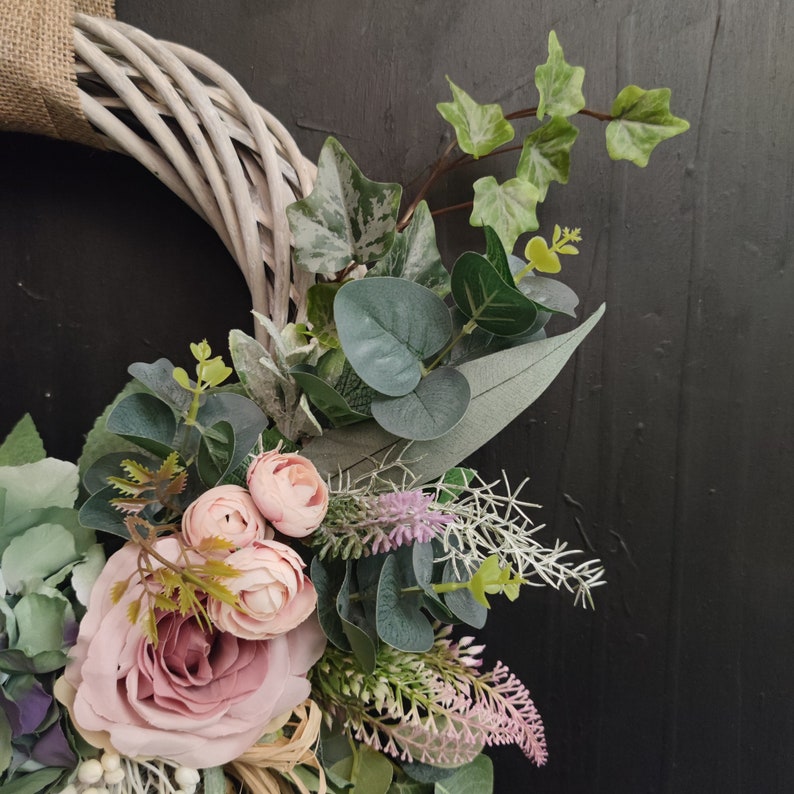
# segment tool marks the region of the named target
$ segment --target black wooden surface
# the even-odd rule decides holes
[[[582,254],[565,271],[588,312],[606,299],[608,314],[547,394],[474,458],[486,475],[531,476],[530,497],[546,506],[537,515],[547,537],[559,536],[604,558],[610,585],[598,592],[596,612],[582,612],[557,592],[532,591],[514,605],[500,604],[485,633],[490,659],[503,658],[531,688],[546,723],[551,759],[545,770],[531,769],[514,750],[497,751],[497,792],[786,792],[794,790],[794,719],[792,663],[794,616],[793,439],[792,204],[794,129],[794,4],[788,2],[560,0],[556,2],[392,0],[225,0],[118,0],[120,19],[197,48],[234,72],[251,95],[286,122],[307,155],[315,157],[326,134],[336,135],[370,177],[410,183],[447,140],[433,105],[448,96],[445,73],[482,101],[500,100],[509,111],[534,104],[533,69],[545,59],[546,32],[556,29],[569,61],[585,66],[588,105],[604,111],[625,83],[673,88],[673,111],[691,120],[691,132],[660,147],[645,170],[607,160],[598,122],[582,118],[569,187],[552,187],[541,222],[583,226]],[[210,231],[134,162],[58,142],[8,134],[0,138],[1,435],[25,409],[33,412],[51,454],[74,458],[89,424],[125,380],[126,364],[165,355],[183,362],[187,343],[206,335],[220,350],[228,327],[248,324],[243,280]],[[447,256],[481,242],[461,215],[449,216],[440,227]],[[451,178],[432,196],[436,206],[463,201],[477,170]]]

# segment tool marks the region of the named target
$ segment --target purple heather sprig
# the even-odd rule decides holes
[[[321,560],[327,556],[358,559],[363,556],[390,551],[404,545],[427,542],[442,535],[453,517],[439,508],[433,495],[417,489],[376,492],[368,487],[358,489],[331,493],[328,512],[322,526],[313,534],[311,541]]]

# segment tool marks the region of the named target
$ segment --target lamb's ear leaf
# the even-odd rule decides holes
[[[604,311],[603,304],[588,320],[571,332],[517,347],[504,350],[467,362],[459,367],[471,386],[472,400],[466,415],[453,431],[438,439],[424,442],[413,442],[406,454],[412,472],[422,483],[436,479],[488,441],[539,397],[560,371],[577,347],[597,323]],[[373,460],[379,461],[405,443],[382,429],[373,420],[353,426],[329,431],[306,446],[302,452],[314,462],[323,475],[334,477],[340,473],[354,477],[372,471]],[[404,473],[395,466],[394,477],[399,479]]]

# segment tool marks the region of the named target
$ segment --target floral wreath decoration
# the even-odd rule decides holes
[[[555,33],[548,35],[548,60],[535,70],[538,106],[507,115],[495,104],[479,104],[450,80],[452,99],[437,106],[456,133],[422,188],[400,215],[401,187],[367,180],[337,140],[327,140],[316,168],[304,159],[284,128],[206,58],[114,20],[75,14],[72,91],[81,107],[74,130],[21,126],[135,155],[214,226],[247,277],[257,321],[256,335],[230,331],[230,367],[203,342],[192,343],[193,372],[164,360],[130,366],[132,381],[95,423],[78,464],[48,458],[30,416],[21,419],[0,449],[0,794],[206,791],[455,794],[493,790],[493,769],[484,747],[514,743],[538,766],[548,759],[543,724],[527,689],[502,662],[486,671],[474,632],[485,624],[492,599],[537,584],[568,591],[585,607],[604,580],[599,560],[575,561],[565,543],[542,544],[522,487],[484,481],[460,463],[540,395],[601,315],[603,307],[571,332],[547,338],[544,326],[553,314],[576,317],[577,296],[554,276],[583,239],[580,229],[556,225],[529,240],[521,258],[512,253],[519,235],[540,229],[536,211],[552,182],[566,184],[577,113],[605,121],[608,154],[644,166],[654,146],[689,126],[669,113],[669,90],[625,87],[606,114],[588,110],[581,90],[585,70],[567,63]],[[442,174],[511,148],[519,118],[539,122],[523,139],[515,177],[500,185],[491,175],[475,181],[471,223],[484,229],[483,251],[463,253],[448,272],[438,252],[427,191]],[[98,536],[123,544],[107,558]]]

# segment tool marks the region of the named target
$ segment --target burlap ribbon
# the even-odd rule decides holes
[[[100,147],[101,143],[82,113],[74,67],[73,34],[73,16],[75,12],[108,17],[114,16],[114,0],[0,0],[0,130],[29,132]]]

